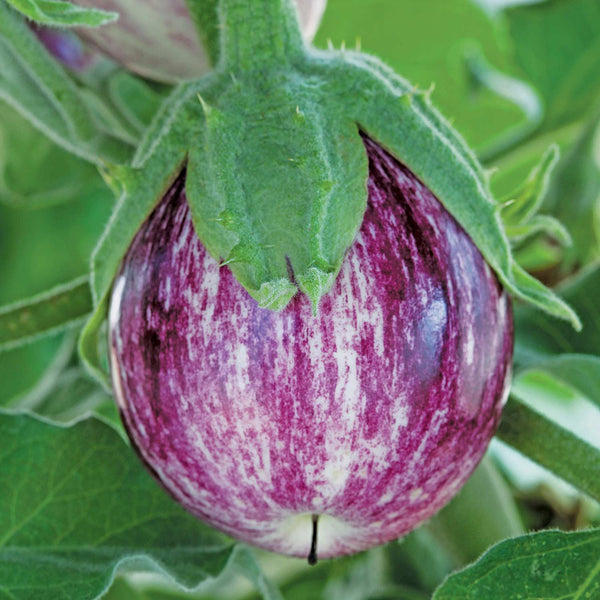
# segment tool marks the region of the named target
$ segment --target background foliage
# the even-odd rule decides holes
[[[553,287],[576,309],[584,325],[582,334],[528,307],[516,305],[515,377],[512,398],[498,437],[573,484],[569,487],[498,443],[458,497],[434,519],[405,539],[351,558],[323,562],[310,570],[304,563],[240,547],[184,514],[151,480],[128,448],[110,396],[85,374],[75,351],[77,329],[85,312],[89,256],[111,213],[115,195],[85,151],[77,158],[43,135],[9,105],[0,99],[0,304],[8,304],[51,290],[31,303],[0,309],[0,599],[106,598],[110,599],[231,598],[421,599],[470,598],[592,598],[600,596],[600,535],[599,531],[600,467],[600,306],[596,300],[600,291],[600,3],[596,0],[551,0],[502,8],[488,0],[330,0],[315,45],[354,46],[378,55],[422,90],[435,84],[433,100],[475,149],[486,167],[493,170],[492,187],[499,201],[513,203],[514,248],[522,265]],[[73,74],[65,85],[85,89],[85,105],[103,136],[98,148],[108,154],[131,151],[167,89],[131,75],[104,61],[85,76]],[[62,2],[15,2],[10,4],[34,17],[65,25],[112,19],[111,14],[71,10]],[[537,204],[542,214],[560,219],[573,243],[551,221],[533,221],[525,207]],[[11,60],[0,23],[0,66]],[[0,74],[0,92],[10,86],[8,66]],[[554,143],[561,152],[557,162],[546,151]],[[525,185],[525,180],[537,164],[547,165]],[[17,331],[31,341],[16,348]],[[55,324],[69,320],[69,328],[55,332]],[[86,135],[76,128],[70,143]]]

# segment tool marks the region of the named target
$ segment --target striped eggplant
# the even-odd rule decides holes
[[[109,313],[111,371],[117,401],[132,442],[149,469],[176,500],[201,519],[236,538],[270,550],[295,556],[332,557],[359,551],[402,536],[436,512],[455,495],[479,462],[497,425],[508,392],[513,342],[511,301],[471,239],[425,185],[414,174],[379,145],[363,135],[369,163],[367,208],[361,227],[331,291],[322,298],[316,315],[307,297],[299,294],[280,312],[260,308],[225,267],[209,255],[195,234],[186,200],[185,173],[181,174],[134,238],[114,283]]]

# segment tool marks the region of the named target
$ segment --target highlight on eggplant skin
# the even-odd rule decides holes
[[[116,397],[130,437],[146,464],[172,496],[194,515],[238,539],[277,552],[316,559],[354,553],[402,536],[431,516],[454,496],[476,467],[497,427],[509,387],[513,343],[512,302],[470,238],[421,181],[373,141],[363,138],[369,159],[368,202],[363,224],[331,291],[322,299],[317,316],[312,315],[309,299],[298,294],[281,313],[259,308],[228,270],[207,253],[194,232],[181,175],[134,238],[113,286],[109,319],[111,368]],[[316,533],[318,519],[318,549],[312,554]]]

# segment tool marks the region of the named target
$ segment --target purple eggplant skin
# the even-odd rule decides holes
[[[109,318],[111,370],[116,396],[129,436],[146,464],[173,497],[197,517],[238,539],[285,555],[308,556],[311,545],[313,516],[318,516],[318,556],[331,557],[352,553],[402,536],[435,513],[455,495],[479,462],[497,426],[509,389],[513,343],[512,302],[470,238],[430,191],[410,171],[370,139],[363,138],[369,159],[368,204],[361,229],[346,257],[339,276],[314,317],[307,297],[298,294],[281,313],[258,307],[229,271],[210,256],[195,235],[184,191],[184,174],[179,178],[138,233],[125,258],[113,288]]]

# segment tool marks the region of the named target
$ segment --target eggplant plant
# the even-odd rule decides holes
[[[8,356],[47,341],[50,360],[33,387],[9,396],[0,415],[7,495],[0,502],[0,590],[15,598],[175,597],[216,576],[190,597],[242,597],[253,592],[235,588],[235,574],[250,580],[265,599],[282,597],[262,569],[273,572],[286,597],[404,597],[409,598],[594,597],[600,538],[597,530],[524,532],[535,524],[514,478],[514,469],[499,452],[479,465],[494,435],[590,496],[599,500],[600,450],[534,409],[528,394],[550,384],[597,403],[597,309],[580,300],[597,286],[595,236],[586,236],[588,265],[569,259],[570,233],[548,211],[572,159],[570,153],[552,180],[559,153],[553,145],[506,198],[492,193],[491,173],[431,102],[432,90],[422,91],[374,57],[356,50],[317,49],[308,43],[323,10],[322,3],[285,0],[189,0],[161,19],[136,3],[83,3],[0,0],[0,96],[9,121],[39,140],[42,166],[59,164],[56,152],[64,153],[67,181],[78,165],[92,181],[93,166],[104,180],[103,195],[117,197],[92,254],[89,275],[0,310],[0,348]],[[572,153],[597,150],[572,113],[543,115],[523,107],[526,92],[542,106],[534,88],[498,72],[470,50],[464,61],[479,92],[497,93],[525,111],[531,120],[488,145],[482,155],[499,166],[560,123],[576,132],[560,143]],[[172,577],[159,593],[134,574],[156,569]],[[517,30],[531,11],[547,11],[556,22],[566,17],[551,7],[518,8]],[[16,197],[10,187],[15,166],[0,153],[8,199]],[[279,569],[276,557],[262,550],[303,558]],[[583,110],[597,133],[593,93]],[[574,278],[555,291],[551,285],[569,274]],[[498,542],[472,566],[452,574]],[[584,181],[593,183],[593,159]],[[596,522],[590,503],[586,524]]]

